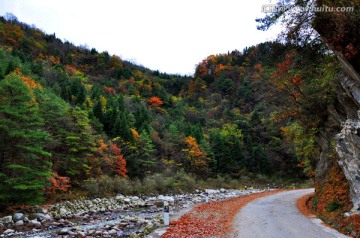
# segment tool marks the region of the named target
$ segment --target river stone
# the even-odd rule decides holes
[[[23,220],[24,218],[24,214],[22,213],[14,213],[12,216],[13,221],[16,222],[20,220]]]
[[[125,198],[123,201],[128,204],[130,204],[131,200],[130,198]]]
[[[19,220],[13,225],[18,226],[23,226],[24,225],[24,221],[23,220]]]
[[[2,218],[1,217],[0,222],[1,222],[5,224],[7,224],[12,222],[12,216],[6,216]]]
[[[48,215],[50,214],[45,214],[47,215],[44,215],[44,219],[45,221],[49,221],[53,219],[52,216]]]
[[[59,211],[59,215],[61,216],[65,216],[68,212],[65,208],[60,208]]]
[[[77,234],[79,237],[86,237],[86,233],[82,231],[78,231]]]
[[[15,231],[11,229],[8,229],[3,232],[4,236],[6,233],[7,235],[11,233],[14,233]]]
[[[38,208],[37,211],[37,213],[47,214],[48,212],[48,210],[43,208]]]
[[[41,227],[42,224],[40,224],[42,223],[38,221],[34,219],[35,220],[30,220],[29,223],[30,226],[39,227]]]
[[[117,196],[116,194],[115,200],[121,200],[121,201],[125,198],[124,195],[120,194],[118,194]]]
[[[28,218],[31,220],[38,219],[36,220],[41,221],[45,220],[45,215],[41,213],[33,213],[29,214]]]
[[[68,234],[68,229],[64,228],[62,229],[57,233],[60,235],[64,235]]]

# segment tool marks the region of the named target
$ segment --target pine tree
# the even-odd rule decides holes
[[[26,86],[19,76],[14,74],[10,74],[5,79],[0,82],[0,121],[1,119],[0,129],[0,201],[16,203],[26,203],[31,204],[43,201],[43,190],[47,186],[50,175],[50,164],[47,159],[51,154],[44,150],[45,143],[49,138],[49,134],[42,130],[44,123],[38,112],[38,105],[30,88]]]
[[[120,136],[123,140],[128,141],[133,141],[132,133],[131,132],[130,127],[127,120],[126,113],[125,111],[121,112],[118,112],[116,118],[112,132],[113,136],[115,137]]]
[[[78,180],[87,178],[89,169],[88,161],[93,155],[96,150],[96,146],[95,139],[92,133],[92,130],[89,123],[90,121],[88,117],[86,112],[76,107],[77,108],[71,108],[68,112],[68,116],[70,119],[66,126],[68,130],[66,136],[65,141],[68,151],[66,152],[66,156],[62,161],[62,168],[67,176]]]

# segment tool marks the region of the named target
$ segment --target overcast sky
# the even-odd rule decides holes
[[[237,49],[241,51],[245,47],[269,40],[275,39],[278,29],[273,29],[267,32],[257,31],[255,18],[263,16],[260,6],[272,2],[268,0],[118,0],[0,0],[0,15],[10,12],[17,16],[18,20],[37,27],[49,34],[56,33],[56,36],[63,40],[67,40],[77,45],[87,45],[90,49],[95,48],[100,52],[105,51],[118,55],[123,59],[129,60],[154,70],[158,69],[162,72],[186,74],[193,74],[196,65],[203,59],[212,54],[224,53]]]

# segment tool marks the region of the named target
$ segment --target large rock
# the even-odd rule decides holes
[[[360,203],[360,117],[359,113],[360,107],[360,79],[359,75],[345,59],[337,51],[336,53],[343,69],[335,78],[337,95],[336,100],[333,105],[328,107],[328,118],[324,125],[324,129],[321,133],[319,142],[322,151],[316,169],[315,184],[319,189],[328,182],[327,176],[329,172],[334,166],[332,163],[336,158],[344,174],[349,185],[350,194],[353,205],[352,212],[359,213]],[[333,151],[335,145],[336,155],[334,156]]]
[[[341,132],[336,137],[336,142],[335,147],[340,159],[338,163],[342,168],[350,186],[350,192],[353,204],[352,212],[359,212],[360,208],[360,119],[354,120],[348,119],[343,123]]]
[[[2,223],[7,224],[12,222],[13,221],[12,216],[6,216],[0,219],[1,224]]]

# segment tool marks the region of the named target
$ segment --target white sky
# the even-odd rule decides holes
[[[56,33],[56,36],[63,40],[67,40],[77,45],[86,45],[90,48],[96,48],[99,52],[106,51],[154,70],[158,69],[162,72],[186,74],[193,74],[196,65],[203,59],[212,54],[224,53],[237,49],[241,51],[247,46],[253,45],[275,38],[280,29],[272,29],[266,32],[257,31],[255,18],[263,16],[261,9],[262,4],[268,4],[271,0],[100,0],[0,0],[0,15],[10,12],[17,16],[19,20],[30,25],[34,25],[49,34]]]

